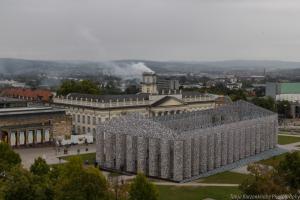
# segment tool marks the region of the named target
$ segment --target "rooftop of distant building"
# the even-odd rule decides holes
[[[90,101],[107,102],[112,101],[112,102],[116,101],[120,101],[141,100],[149,100],[150,95],[151,96],[160,95],[182,95],[182,98],[206,97],[210,97],[217,96],[212,94],[202,93],[195,91],[173,91],[169,90],[171,91],[161,91],[161,93],[157,94],[139,93],[135,94],[131,94],[111,95],[94,95],[90,94],[72,93],[68,94],[65,98],[69,99],[86,100]]]
[[[47,107],[41,106],[39,107],[22,107],[8,108],[4,108],[0,109],[0,117],[3,116],[14,116],[18,115],[33,114],[51,113],[56,113],[66,112],[62,109],[59,109],[51,107]]]
[[[1,97],[0,95],[0,103],[15,102],[24,102],[24,100],[14,98],[6,97]]]
[[[2,96],[12,97],[17,98],[30,100],[39,101],[49,101],[53,96],[53,95],[50,90],[44,89],[34,89],[18,87],[9,87],[2,89],[2,90],[0,94]]]

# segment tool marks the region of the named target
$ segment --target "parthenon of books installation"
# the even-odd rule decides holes
[[[96,158],[100,166],[105,169],[109,169],[132,173],[142,172],[149,176],[181,182],[191,180],[211,171],[215,171],[253,157],[258,158],[265,153],[271,151],[277,146],[277,114],[244,101],[239,101],[214,109],[184,113],[180,114],[146,118],[137,114],[126,115],[106,122],[100,125],[97,130],[96,141]]]

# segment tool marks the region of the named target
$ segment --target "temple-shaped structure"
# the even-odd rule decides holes
[[[220,169],[235,163],[239,163],[250,158],[257,157],[271,151],[277,146],[277,114],[244,101],[238,101],[227,105],[220,107],[214,109],[147,118],[137,114],[131,114],[105,122],[97,128],[96,143],[96,158],[99,164],[102,168],[133,173],[142,172],[149,176],[181,182],[191,180],[209,172],[216,172]]]

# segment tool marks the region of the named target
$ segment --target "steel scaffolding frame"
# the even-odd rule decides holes
[[[99,164],[103,168],[110,169],[132,173],[142,172],[149,176],[181,182],[192,179],[217,170],[232,166],[236,163],[243,163],[245,160],[258,159],[277,146],[277,133],[278,129],[277,114],[244,101],[239,101],[214,109],[190,112],[173,115],[161,116],[146,118],[138,114],[132,114],[113,119],[98,126],[96,138],[96,158]]]

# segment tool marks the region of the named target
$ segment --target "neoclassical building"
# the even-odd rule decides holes
[[[65,110],[50,107],[40,106],[27,106],[27,103],[23,101],[15,99],[0,97],[0,141],[5,142],[14,147],[18,147],[33,146],[52,143],[55,139],[59,138],[63,138],[71,135],[71,117],[66,114]]]
[[[53,98],[53,105],[65,109],[67,113],[71,115],[73,120],[73,132],[77,134],[96,134],[96,126],[101,123],[130,113],[139,113],[142,115],[147,117],[152,116],[160,116],[177,114],[181,113],[208,109],[217,107],[229,101],[226,97],[210,94],[205,94],[197,92],[168,91],[166,93],[162,91],[160,94],[143,93],[124,95],[94,95],[71,93],[66,96],[56,97]]]
[[[98,126],[96,137],[96,158],[102,168],[132,173],[142,172],[149,176],[180,182],[195,179],[206,173],[214,172],[227,166],[241,163],[251,158],[261,159],[263,155],[266,155],[274,150],[277,144],[277,114],[243,101],[239,101],[224,106],[212,109],[182,113],[175,115],[153,116],[147,118],[139,114],[133,114],[110,120]]]
[[[72,115],[73,133],[78,134],[96,134],[96,126],[101,123],[117,117],[132,113],[139,113],[145,117],[171,115],[181,113],[215,108],[226,103],[231,102],[229,98],[223,96],[210,94],[205,94],[197,92],[190,92],[178,90],[179,86],[178,80],[168,79],[157,75],[153,72],[145,72],[143,75],[141,85],[141,93],[122,95],[94,95],[71,93],[66,96],[53,97],[53,104],[58,107],[64,108],[68,114]]]

